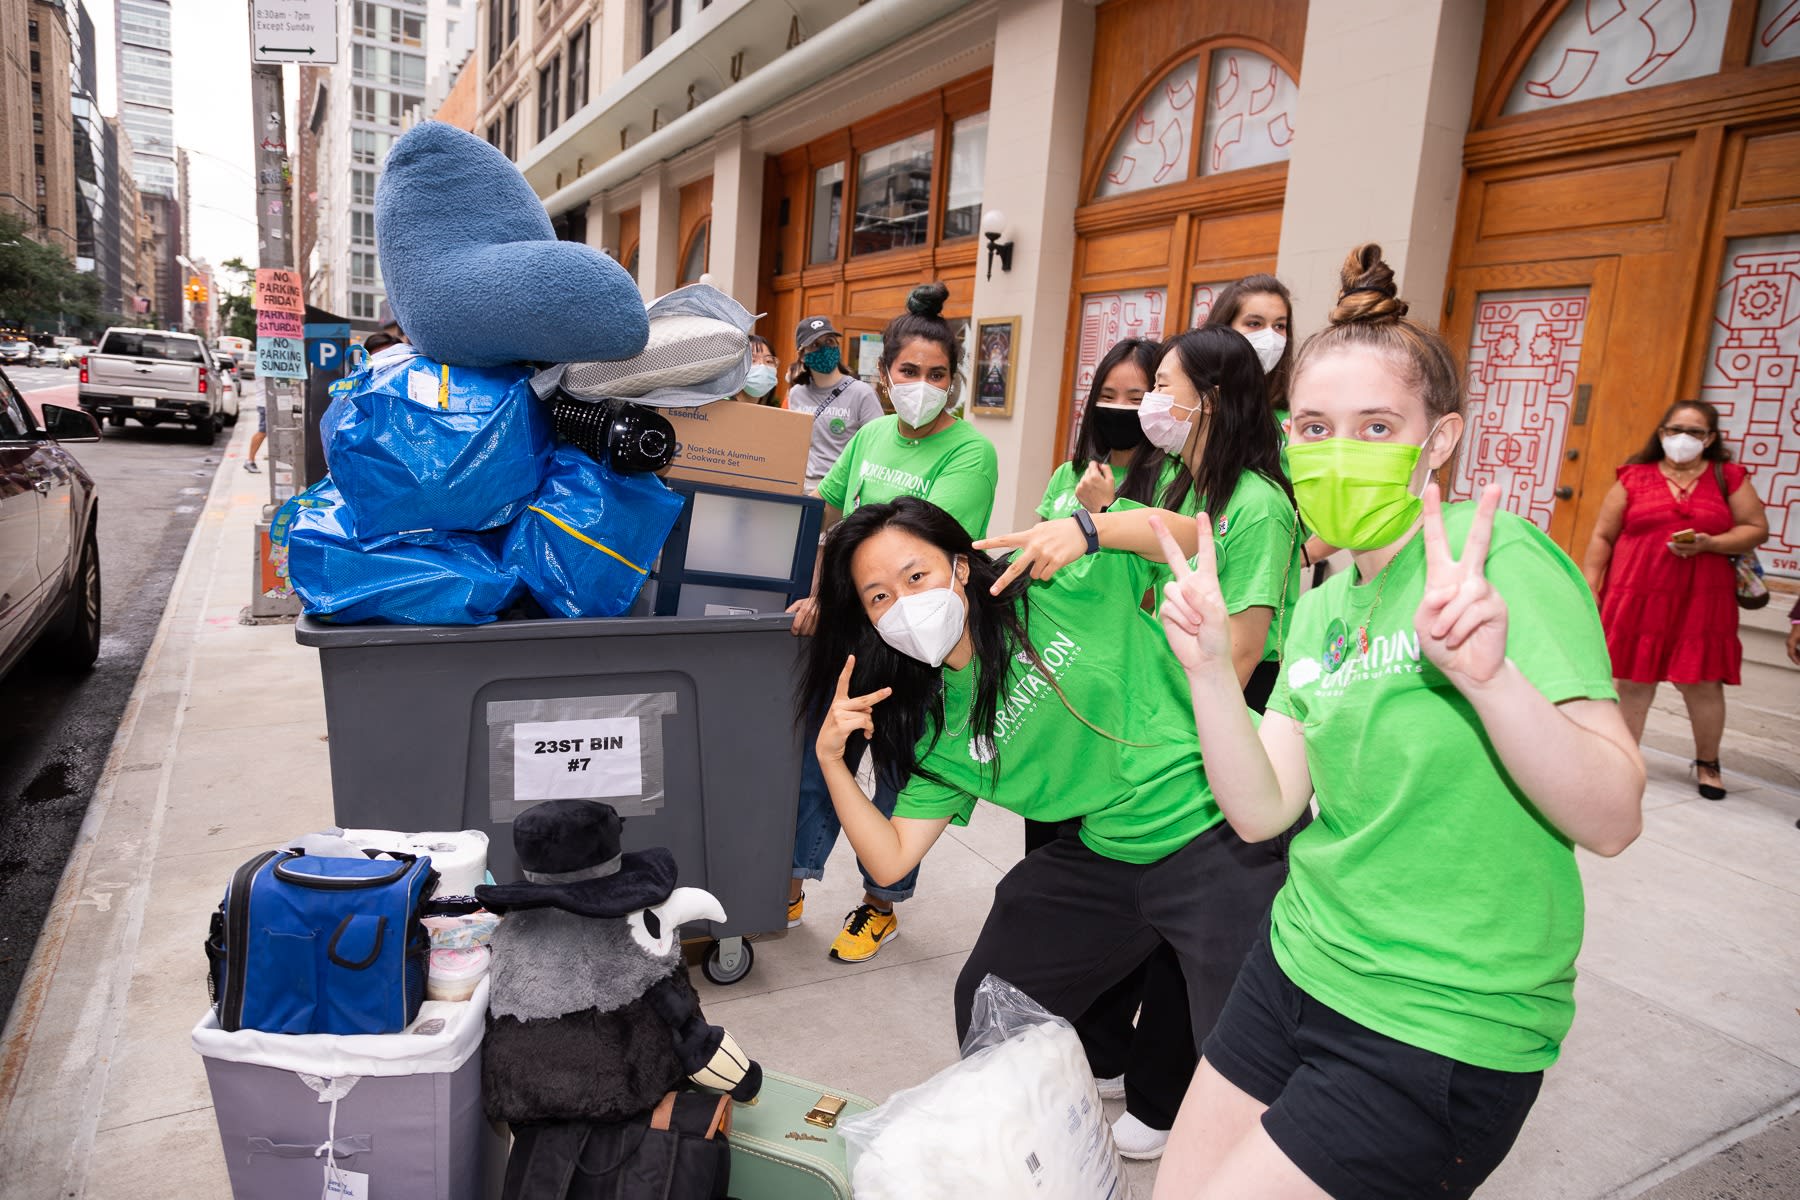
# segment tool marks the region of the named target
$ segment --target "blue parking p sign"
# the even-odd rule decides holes
[[[339,371],[345,362],[351,330],[347,323],[308,323],[304,328],[308,362],[314,369],[326,372]]]

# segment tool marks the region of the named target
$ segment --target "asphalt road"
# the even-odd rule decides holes
[[[220,460],[223,433],[213,448],[201,447],[184,428],[127,426],[105,430],[102,442],[67,447],[97,481],[104,632],[99,660],[91,672],[73,677],[27,655],[0,683],[0,909],[8,918],[0,927],[0,1015],[10,1008],[172,586],[173,580]],[[55,368],[8,369],[7,374],[33,409],[47,402],[75,405],[77,372]],[[254,420],[254,383],[242,397]]]

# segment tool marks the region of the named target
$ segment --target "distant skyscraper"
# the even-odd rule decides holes
[[[82,0],[73,0],[68,9],[72,51],[71,76],[71,108],[75,184],[76,260],[79,270],[96,272],[101,284],[101,307],[104,312],[122,312],[121,281],[117,247],[117,219],[109,210],[115,202],[111,177],[116,168],[113,155],[108,152],[108,134],[97,103],[96,35],[94,25]]]
[[[141,192],[176,196],[178,184],[173,120],[171,14],[171,0],[116,0],[120,117],[132,140],[137,186]]]
[[[309,282],[309,300],[366,328],[373,328],[385,295],[376,254],[373,205],[376,181],[383,161],[412,111],[423,107],[432,62],[446,60],[472,32],[473,15],[446,3],[434,27],[426,0],[393,0],[342,6],[338,65],[310,79],[316,91],[302,95],[300,153],[306,201],[317,209],[310,250],[301,265]],[[300,234],[304,253],[309,229],[303,224]]]

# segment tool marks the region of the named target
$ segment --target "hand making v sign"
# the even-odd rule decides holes
[[[1160,543],[1175,579],[1165,586],[1160,616],[1170,647],[1191,677],[1221,664],[1228,673],[1233,672],[1229,620],[1218,577],[1215,544],[1208,516],[1203,512],[1196,517],[1197,548],[1192,568],[1160,517],[1152,516],[1149,522]]]
[[[1423,654],[1461,689],[1487,684],[1505,664],[1508,616],[1505,600],[1486,578],[1485,567],[1501,493],[1499,485],[1489,483],[1483,491],[1459,559],[1452,557],[1446,539],[1439,489],[1435,480],[1428,484],[1423,499],[1423,531],[1427,565],[1424,592],[1414,619]]]
[[[874,734],[873,707],[893,694],[891,687],[884,687],[862,696],[850,696],[849,687],[855,664],[855,655],[847,657],[832,704],[823,722],[816,744],[817,756],[821,762],[842,761],[848,737],[856,731],[872,738]]]

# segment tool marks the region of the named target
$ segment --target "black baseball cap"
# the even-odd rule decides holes
[[[795,339],[796,349],[803,352],[814,343],[827,336],[842,336],[825,316],[810,316],[802,319],[796,329]]]

